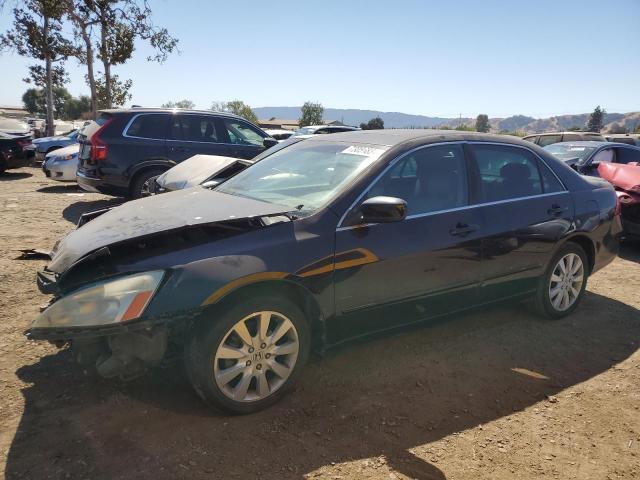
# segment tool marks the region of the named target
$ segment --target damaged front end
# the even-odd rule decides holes
[[[184,334],[193,320],[200,312],[200,305],[181,301],[190,290],[177,291],[171,282],[192,262],[197,263],[211,255],[211,244],[290,220],[291,216],[272,207],[265,208],[260,216],[239,218],[231,213],[222,218],[195,216],[194,221],[184,221],[172,218],[163,225],[155,209],[132,208],[126,204],[93,216],[56,245],[49,265],[36,276],[40,291],[54,296],[51,303],[43,310],[26,334],[31,340],[46,340],[59,346],[70,345],[77,360],[105,377],[134,378],[165,359],[181,354]],[[148,203],[156,198],[171,197],[174,193],[139,201]],[[153,307],[155,301],[163,305],[157,308]]]

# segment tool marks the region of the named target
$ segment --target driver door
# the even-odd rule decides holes
[[[348,219],[358,215],[346,215],[347,222],[336,230],[335,291],[337,320],[330,332],[335,340],[409,323],[475,304],[481,276],[481,239],[483,228],[469,203],[468,187],[464,150],[461,144],[453,143],[422,148],[401,158],[370,186],[353,208],[357,210],[364,199],[380,196],[398,197],[408,203],[408,216],[401,222],[358,225],[350,225]]]

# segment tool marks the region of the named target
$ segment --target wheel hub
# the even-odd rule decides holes
[[[292,322],[285,316],[277,312],[263,311],[246,316],[231,328],[219,346],[214,359],[214,376],[218,386],[224,394],[233,400],[247,402],[260,400],[270,395],[282,386],[290,376],[296,362],[299,348],[298,334]]]

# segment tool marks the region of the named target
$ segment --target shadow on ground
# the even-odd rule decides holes
[[[17,374],[24,383],[25,410],[8,456],[7,478],[28,478],[299,478],[329,464],[382,456],[393,470],[415,479],[445,479],[445,472],[411,453],[410,449],[522,410],[556,393],[601,374],[636,351],[640,340],[640,311],[623,303],[589,292],[577,312],[562,321],[542,322],[519,307],[502,307],[346,348],[309,363],[298,389],[276,406],[258,414],[236,418],[220,415],[206,409],[192,392],[179,366],[159,370],[126,385],[82,375],[66,350],[19,369]]]
[[[30,173],[24,172],[19,172],[5,171],[4,173],[0,173],[0,181],[7,181],[23,179],[28,178],[34,176]]]
[[[54,185],[45,186],[37,189],[36,191],[42,193],[55,193],[53,194],[62,193],[86,193],[74,182],[70,183],[62,183]]]
[[[621,245],[619,255],[621,258],[638,263],[640,263],[640,239],[626,239]]]
[[[75,224],[83,213],[117,206],[123,203],[125,199],[119,198],[109,198],[111,199],[106,199],[91,201],[80,201],[72,203],[63,210],[62,215],[68,221]]]

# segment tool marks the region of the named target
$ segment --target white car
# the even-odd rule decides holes
[[[66,182],[76,181],[76,173],[78,165],[79,144],[74,144],[69,146],[57,149],[47,154],[43,163],[42,168],[46,176],[54,180]]]
[[[290,130],[280,129],[268,129],[264,130],[269,136],[281,142],[288,139],[289,138],[294,134],[294,131]]]

